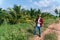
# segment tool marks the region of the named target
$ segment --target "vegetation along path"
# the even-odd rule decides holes
[[[44,40],[45,35],[50,33],[54,33],[52,32],[56,33],[57,37],[57,40],[60,40],[60,23],[51,23],[53,24],[49,25],[47,29],[43,32],[42,31],[42,36],[41,37],[35,36],[32,38],[29,39],[31,40]]]

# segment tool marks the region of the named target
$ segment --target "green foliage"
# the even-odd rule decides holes
[[[21,16],[20,13],[20,6],[14,5],[15,6],[11,9],[12,8],[8,8],[9,10],[9,17],[8,20],[9,18],[9,22],[10,24],[14,24],[18,23],[19,20]]]
[[[32,23],[23,23],[12,25],[5,23],[3,23],[0,27],[0,40],[27,40],[31,37],[33,36],[34,27],[34,23],[30,24]],[[46,27],[47,25],[48,24],[49,24],[52,20],[49,21],[49,20],[46,19],[45,22],[46,24],[45,24],[43,28],[45,29],[45,25]],[[48,23],[46,23],[48,22],[46,21],[50,22]],[[54,34],[53,36],[55,36]]]
[[[45,36],[44,40],[57,40],[57,38],[56,34],[52,33],[53,34],[49,34],[45,35]]]
[[[39,10],[41,9],[35,10],[37,9],[32,9],[32,8],[29,10],[21,9],[21,6],[16,5],[15,4],[13,8],[9,8],[6,10],[2,10],[4,9],[0,8],[0,25],[1,23],[0,28],[0,40],[28,40],[29,37],[33,35],[33,33],[34,27],[32,27],[36,25],[34,25],[35,23],[35,19],[36,19],[38,15],[42,15],[42,17],[44,20],[44,25],[42,29],[45,30],[48,26],[50,24],[54,21],[55,21],[56,18],[57,17],[47,12],[44,12],[44,13]],[[13,24],[15,25],[10,25]],[[20,24],[19,25],[19,23],[20,23]]]
[[[28,40],[28,36],[29,36],[26,31],[27,31],[27,27],[31,24],[22,23],[20,24],[13,25],[7,24],[2,24],[0,27],[0,40]]]
[[[55,9],[55,13],[58,14],[59,14],[57,9]]]
[[[32,8],[29,10],[21,9],[21,6],[16,5],[15,4],[13,8],[8,8],[8,10],[2,10],[2,8],[0,8],[0,19],[6,20],[9,24],[12,24],[23,23],[23,22],[28,23],[28,20],[32,20],[32,21],[36,19],[38,15],[42,15],[43,20],[44,19],[55,18],[57,18],[55,16],[47,12],[44,12],[44,13],[39,10],[41,9],[35,10],[37,9],[32,9]]]
[[[0,19],[0,25],[5,21],[2,19]]]
[[[58,16],[60,19],[60,10],[56,9],[55,8],[55,12]]]

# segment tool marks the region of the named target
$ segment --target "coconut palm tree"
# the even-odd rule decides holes
[[[59,17],[60,19],[60,11],[59,13],[60,10],[56,9],[55,8],[55,12]]]
[[[14,5],[13,9],[16,13],[17,17],[17,19],[20,19],[21,15],[21,6],[15,5]]]
[[[39,15],[41,14],[41,10],[39,8],[37,11],[38,16]]]
[[[13,23],[17,23],[18,19],[19,20],[21,16],[20,9],[21,11],[20,6],[14,5],[14,7],[12,8],[8,8],[9,12],[8,10],[9,15],[8,13],[9,17],[10,24],[12,22]]]
[[[32,9],[31,7],[30,12],[31,19],[32,18],[36,17],[35,16],[36,9]]]
[[[55,9],[55,13],[58,14],[59,14],[57,9]]]
[[[35,16],[38,17],[36,16],[41,15],[41,10],[39,8],[37,11],[36,9]]]
[[[6,14],[6,10],[3,10],[1,7],[0,9],[0,23],[4,23],[3,22],[6,18],[7,12]]]

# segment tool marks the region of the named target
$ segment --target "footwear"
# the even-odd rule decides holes
[[[41,35],[38,36],[41,37]]]

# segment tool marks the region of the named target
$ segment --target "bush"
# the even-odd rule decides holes
[[[0,19],[0,25],[5,21],[2,19]]]
[[[27,35],[25,31],[26,31],[26,26],[28,26],[28,24],[27,25],[26,24],[15,24],[15,25],[10,25],[10,24],[7,24],[7,25],[3,24],[0,26],[0,40],[28,40]],[[21,28],[22,30],[20,31]],[[26,25],[26,26],[25,25]],[[25,29],[25,30],[24,29]]]
[[[50,34],[45,35],[45,36],[44,40],[57,40],[57,38],[56,34],[52,33]]]

